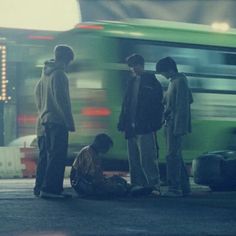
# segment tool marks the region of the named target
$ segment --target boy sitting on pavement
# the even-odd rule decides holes
[[[118,197],[127,196],[129,189],[129,185],[126,180],[119,176],[115,175],[111,177],[105,177],[103,174],[103,170],[101,164],[101,160],[98,154],[106,154],[113,145],[112,139],[106,134],[97,134],[92,144],[84,147],[78,154],[73,163],[70,176],[71,184],[77,193],[81,196],[106,197]]]

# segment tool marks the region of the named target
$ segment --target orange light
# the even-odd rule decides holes
[[[112,113],[111,112],[108,108],[102,107],[87,107],[82,109],[81,110],[81,115],[88,116],[108,116]]]
[[[17,118],[18,123],[23,124],[25,123],[34,124],[36,123],[37,117],[32,115],[26,115],[22,114],[24,115],[19,115]]]
[[[100,30],[104,29],[104,27],[100,25],[86,25],[78,24],[74,27],[76,28],[83,29],[87,29]]]
[[[29,34],[28,39],[35,40],[54,40],[54,37],[52,36],[44,36],[34,35],[30,35]]]

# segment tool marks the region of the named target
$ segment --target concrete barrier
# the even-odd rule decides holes
[[[21,161],[22,155],[21,151],[20,153],[20,148],[16,147],[0,147],[0,178],[19,178],[23,177],[23,171],[25,168],[24,163],[23,165]]]
[[[37,153],[37,149],[35,148],[31,148],[25,147],[21,148],[17,147],[0,147],[0,178],[34,178],[36,173]],[[66,167],[65,172],[65,178],[69,177],[71,167]]]

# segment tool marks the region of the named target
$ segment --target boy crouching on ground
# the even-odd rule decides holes
[[[106,154],[113,145],[112,139],[107,135],[102,133],[97,135],[94,140],[92,144],[85,147],[80,151],[76,157],[72,166],[70,178],[72,187],[74,188],[77,193],[81,196],[106,197],[120,197],[128,195],[129,185],[124,178],[118,176],[106,177],[103,175],[103,171],[99,154]]]

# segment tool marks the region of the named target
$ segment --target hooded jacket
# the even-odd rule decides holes
[[[60,125],[65,126],[68,131],[75,131],[73,116],[72,117],[69,89],[68,79],[65,73],[63,64],[55,62],[54,60],[45,61],[45,65],[42,74],[41,78],[37,84],[35,90],[35,96],[36,104],[39,116],[38,115],[37,130],[37,135],[39,136],[43,134],[44,130],[44,124],[51,123]]]
[[[162,102],[163,98],[163,90],[161,85],[159,81],[155,78],[154,74],[145,72],[141,75],[139,88],[137,98],[137,102],[134,121],[135,125],[133,128],[132,123],[132,114],[130,114],[132,102],[132,91],[134,87],[135,78],[131,78],[128,83],[127,89],[125,95],[124,101],[123,102],[118,124],[118,131],[125,131],[125,138],[128,139],[140,134],[145,134],[157,131],[161,128],[162,124],[163,110],[164,110]]]
[[[191,91],[188,86],[188,82],[187,79],[183,73],[178,73],[176,74],[170,78],[170,82],[166,93],[164,102],[165,104],[165,116],[167,123],[167,125],[171,125],[172,128],[173,126],[173,134],[176,135],[184,135],[191,132],[191,111],[190,106],[192,102],[193,104],[193,99]]]

